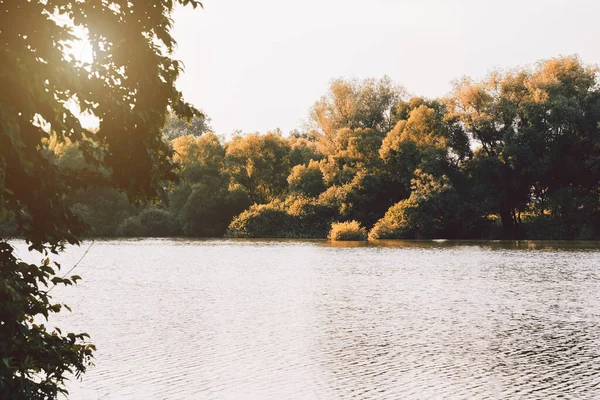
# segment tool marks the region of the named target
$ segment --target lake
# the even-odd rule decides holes
[[[216,240],[149,240],[96,241],[74,273],[84,277],[79,286],[53,290],[55,299],[66,302],[74,309],[50,320],[63,328],[88,332],[97,346],[95,367],[70,386],[72,399],[393,399],[600,398],[600,248],[596,242],[475,242],[423,241],[337,244],[323,241]],[[88,246],[89,242],[60,256],[66,270],[76,263]],[[26,256],[23,243],[17,245],[21,256]]]

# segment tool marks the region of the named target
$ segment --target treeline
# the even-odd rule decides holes
[[[84,159],[76,145],[48,141],[47,152],[57,165],[78,178],[97,179],[99,184],[72,192],[69,199],[73,210],[89,227],[90,236],[294,237],[301,238],[326,238],[334,222],[349,222],[373,239],[406,238],[481,238],[600,239],[600,90],[597,67],[584,65],[576,56],[540,62],[533,67],[493,73],[480,82],[462,78],[448,97],[434,100],[406,96],[405,91],[387,78],[362,80],[335,80],[328,93],[313,105],[307,126],[285,137],[279,132],[236,134],[229,142],[210,132],[210,119],[196,118],[189,123],[170,117],[164,129],[164,138],[175,152],[173,160],[179,167],[176,181],[164,181],[163,196],[152,204],[140,204],[117,191],[101,186],[102,177],[112,173],[95,168],[93,161]],[[6,217],[0,226],[0,237],[15,233],[14,215]]]

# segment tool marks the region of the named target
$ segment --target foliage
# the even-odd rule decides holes
[[[386,211],[394,202],[398,201],[401,196],[404,192],[399,192],[393,182],[388,181],[384,175],[374,173],[360,172],[349,183],[342,185],[335,185],[331,186],[319,196],[319,203],[336,209],[339,217],[346,220],[354,219],[369,227],[373,225]]]
[[[289,228],[291,232],[287,235],[288,237],[307,238],[326,238],[332,221],[339,220],[339,212],[338,208],[324,203],[318,199],[302,196],[292,196],[285,199],[284,206],[287,212],[293,219],[293,223]]]
[[[172,214],[176,216],[185,236],[215,237],[222,236],[235,215],[239,214],[250,206],[250,202],[245,191],[239,187],[230,189],[225,186],[215,187],[206,184],[198,183],[190,186],[186,185],[178,187],[173,193],[171,206]],[[174,198],[183,192],[180,200],[174,202]]]
[[[540,62],[534,68],[491,74],[487,79],[477,82],[466,79],[459,82],[450,101],[454,114],[462,123],[481,149],[475,162],[470,168],[483,192],[490,192],[489,200],[494,212],[500,215],[505,237],[523,236],[521,214],[533,206],[539,215],[547,213],[568,224],[570,211],[577,208],[586,208],[585,214],[595,219],[598,212],[596,202],[600,178],[598,164],[600,149],[600,88],[598,84],[598,68],[585,66],[577,57],[565,57]]]
[[[230,184],[231,179],[225,168],[225,149],[216,135],[212,133],[207,133],[199,138],[184,136],[173,140],[173,147],[176,152],[175,159],[181,167],[181,174],[182,182],[172,190],[169,196],[170,205],[169,209],[174,217],[178,220],[185,236],[220,236],[224,234],[227,227],[235,215],[239,214],[251,204],[247,194],[241,187]]]
[[[287,237],[286,233],[292,219],[288,213],[284,210],[281,202],[277,200],[266,204],[254,204],[247,210],[243,212],[234,219],[229,226],[227,232],[227,237],[246,238],[268,238]]]
[[[83,343],[88,338],[87,334],[77,334],[69,333],[65,335],[57,328],[50,330],[40,321],[41,317],[47,320],[52,313],[57,313],[68,306],[53,302],[45,285],[74,285],[80,278],[74,275],[69,278],[63,278],[56,276],[61,266],[46,258],[40,266],[19,261],[13,254],[15,249],[3,241],[0,245],[0,379],[0,397],[4,399],[46,399],[55,398],[60,394],[68,394],[64,387],[64,382],[72,372],[78,377],[90,366],[94,345]]]
[[[311,161],[319,161],[323,156],[318,150],[315,142],[305,137],[291,135],[287,140],[290,146],[290,162],[292,166],[307,164]]]
[[[189,121],[185,119],[178,117],[175,113],[171,112],[168,116],[162,130],[163,136],[167,141],[171,141],[174,139],[184,136],[188,136],[198,137],[213,130],[210,125],[211,120],[203,113],[195,116]]]
[[[297,165],[293,167],[288,178],[289,190],[292,193],[302,194],[308,196],[313,197],[317,196],[325,190],[326,188],[322,172],[317,161],[311,159],[308,165]]]
[[[182,95],[174,86],[182,67],[171,56],[175,43],[171,35],[172,20],[170,16],[176,4],[201,5],[195,0],[136,2],[116,0],[86,2],[48,0],[44,1],[3,1],[0,16],[0,62],[2,66],[2,89],[0,99],[0,217],[13,216],[17,234],[30,243],[30,248],[46,253],[60,251],[66,243],[77,244],[85,228],[71,207],[69,195],[101,179],[108,185],[124,190],[134,199],[153,197],[164,189],[164,181],[174,178],[171,150],[162,139],[161,132],[168,107],[179,117],[190,118],[199,113],[182,100]],[[82,374],[89,364],[93,346],[85,344],[85,334],[63,333],[59,330],[50,332],[35,319],[60,310],[60,306],[51,303],[45,287],[47,283],[73,284],[77,277],[60,279],[47,261],[41,266],[25,264],[16,258],[12,248],[0,238],[1,290],[0,336],[2,349],[0,367],[0,397],[9,399],[32,398],[52,398],[63,392],[67,373]],[[70,43],[78,38],[75,32],[85,32],[92,51],[93,63],[85,63],[71,55]],[[58,144],[66,142],[73,146],[61,160],[70,165],[88,164],[98,166],[79,174],[55,159],[50,148],[52,139]],[[95,132],[82,128],[76,113],[94,114],[100,122]]]
[[[273,200],[284,193],[287,188],[287,178],[291,169],[290,155],[291,149],[289,143],[278,134],[270,132],[264,135],[252,134],[244,136],[236,136],[227,146],[225,158],[225,168],[234,183],[244,188],[253,203],[265,203]]]
[[[0,218],[0,238],[12,238],[17,236],[17,232],[18,228],[15,216],[13,213],[7,213],[5,218]]]
[[[298,238],[326,238],[331,222],[339,216],[336,208],[322,203],[315,199],[302,196],[290,196],[283,201],[278,200],[262,205],[255,204],[233,219],[227,231],[227,236],[232,237]]]
[[[393,83],[387,76],[379,80],[367,79],[362,81],[337,79],[332,82],[328,93],[315,103],[310,112],[310,126],[312,130],[312,136],[316,138],[322,152],[327,155],[337,152],[340,148],[337,135],[339,130],[344,128],[352,130],[360,128],[369,129],[380,132],[387,132],[395,123],[392,110],[403,95],[405,91]]]
[[[135,214],[135,208],[128,200],[126,195],[110,187],[105,187],[91,186],[84,189],[79,189],[69,196],[69,199],[72,204],[71,209],[75,215],[79,218],[87,225],[88,229],[85,233],[86,236],[105,237],[116,236],[120,224],[125,220]]]
[[[412,182],[412,192],[409,198],[401,201],[392,206],[386,213],[373,227],[369,233],[369,239],[413,239],[436,238],[456,238],[485,237],[485,222],[478,213],[476,208],[459,194],[445,175],[437,178],[420,170],[416,170],[416,177]]]
[[[198,138],[190,135],[185,136],[181,136],[172,141],[172,145],[175,152],[174,159],[181,169],[179,176],[189,183],[215,183],[224,179],[224,165],[225,149],[216,135],[209,132]]]
[[[330,240],[337,241],[361,241],[367,239],[367,232],[365,228],[361,226],[359,222],[352,220],[353,221],[341,222],[332,223],[330,232],[328,236]]]
[[[168,237],[180,235],[181,229],[173,216],[166,210],[153,207],[147,207],[141,211],[138,215],[133,216],[126,219],[120,224],[117,230],[117,235],[127,237]]]
[[[338,220],[355,220],[367,228],[376,227],[372,234],[393,237],[511,238],[530,237],[590,238],[599,236],[600,209],[600,91],[594,67],[586,67],[574,56],[540,62],[534,67],[493,74],[479,82],[466,79],[457,83],[455,90],[448,98],[432,100],[416,97],[404,100],[402,91],[388,80],[334,81],[328,94],[313,106],[309,130],[292,132],[287,138],[278,131],[261,134],[237,135],[227,143],[208,131],[199,136],[183,135],[171,141],[180,182],[168,186],[168,196],[163,197],[164,207],[179,224],[183,234],[191,236],[220,236],[235,219],[229,234],[237,235],[235,228],[273,237],[325,237],[329,229],[322,226]],[[104,177],[106,173],[83,160],[81,150],[50,140],[47,147],[54,152],[53,162],[63,170]],[[90,203],[76,202],[73,209],[89,223],[96,212],[99,220],[107,218],[91,198]],[[261,219],[275,209],[286,227],[260,227]],[[254,203],[271,205],[265,208],[254,208],[242,218],[240,214]],[[107,197],[106,208],[125,209]],[[103,149],[99,147],[98,161],[103,159]],[[134,216],[123,213],[118,219]]]

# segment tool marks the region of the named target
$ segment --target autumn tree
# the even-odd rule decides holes
[[[343,128],[354,129],[362,128],[384,133],[390,130],[395,125],[395,115],[394,111],[396,104],[403,96],[404,90],[392,82],[390,78],[386,77],[379,79],[351,80],[337,79],[331,83],[328,93],[319,99],[313,106],[310,112],[309,127],[312,131],[312,135],[316,138],[321,151],[325,154],[331,154],[339,150],[338,131]]]
[[[533,67],[493,73],[486,79],[478,82],[466,79],[457,84],[452,98],[453,112],[462,122],[478,148],[472,163],[466,166],[480,192],[480,196],[501,219],[506,237],[524,235],[521,214],[532,209],[542,217],[547,214],[562,221],[560,225],[570,225],[564,235],[576,237],[577,225],[586,225],[598,217],[598,190],[600,179],[598,163],[600,132],[598,125],[600,114],[600,90],[597,68],[584,65],[577,57],[564,57],[541,62]]]
[[[418,169],[425,172],[439,176],[450,174],[460,166],[471,154],[468,137],[456,119],[450,117],[444,104],[438,101],[428,101],[416,97],[409,102],[399,103],[397,115],[400,119],[392,130],[384,137],[379,154],[384,163],[384,170],[391,180],[398,183],[399,189],[409,193],[412,179],[414,179],[414,171]]]
[[[230,177],[225,168],[225,148],[218,137],[213,133],[208,132],[198,138],[190,135],[177,138],[172,142],[175,153],[175,161],[179,164],[181,180],[173,189],[169,195],[169,209],[179,222],[185,235],[192,236],[220,236],[224,234],[227,227],[235,215],[239,214],[250,205],[247,194],[238,186],[230,184]]]
[[[315,197],[322,193],[326,188],[323,177],[323,174],[319,166],[319,163],[312,159],[307,165],[297,165],[293,167],[288,178],[289,189],[291,192],[308,196]]]
[[[287,180],[292,166],[290,160],[291,147],[287,140],[276,133],[270,132],[262,135],[256,133],[243,136],[236,136],[227,145],[225,160],[226,170],[234,183],[244,188],[253,203],[264,203],[272,200],[284,193],[288,185]]]

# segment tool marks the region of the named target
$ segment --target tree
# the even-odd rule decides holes
[[[438,176],[451,173],[451,170],[456,170],[465,159],[471,156],[468,137],[454,118],[449,117],[445,106],[437,101],[426,101],[417,97],[408,103],[400,103],[397,114],[401,118],[396,125],[386,136],[382,143],[379,154],[385,165],[384,170],[389,175],[391,180],[398,183],[404,192],[408,192],[416,169]]]
[[[42,144],[54,134],[59,141],[68,139],[79,146],[87,162],[103,165],[111,171],[109,181],[112,186],[126,191],[134,199],[150,198],[163,189],[163,182],[173,177],[171,150],[162,139],[161,132],[168,107],[179,117],[190,118],[200,113],[184,101],[174,85],[182,67],[171,56],[175,43],[171,35],[172,20],[170,16],[176,4],[199,6],[196,0],[163,1],[148,2],[117,0],[79,2],[67,0],[4,1],[0,14],[0,63],[3,89],[0,94],[0,214],[15,216],[18,233],[28,241],[31,248],[46,253],[61,251],[65,243],[78,243],[83,226],[70,209],[66,194],[88,185],[86,178],[67,174],[47,156]],[[0,241],[0,397],[13,399],[30,398],[53,398],[66,391],[64,384],[69,371],[78,376],[87,370],[94,346],[85,342],[86,336],[47,329],[40,319],[61,310],[61,305],[52,303],[47,284],[74,284],[78,277],[63,278],[57,275],[59,266],[46,258],[40,267],[17,260],[10,244]],[[93,63],[84,63],[69,54],[69,43],[76,39],[79,31],[86,35],[93,53]],[[82,128],[74,109],[95,115],[100,122],[95,133]]]
[[[287,181],[291,168],[290,155],[291,149],[287,140],[274,133],[270,132],[264,135],[252,134],[244,136],[236,136],[227,146],[225,160],[226,170],[231,177],[233,182],[244,188],[253,203],[266,203],[283,194],[287,187]]]
[[[211,119],[204,114],[194,116],[189,122],[185,119],[177,117],[176,113],[170,112],[162,131],[166,140],[172,140],[179,137],[189,135],[196,137],[202,136],[205,133],[212,131],[212,129],[210,125]]]
[[[186,236],[219,236],[224,234],[233,217],[241,212],[250,205],[248,197],[240,187],[230,187],[230,176],[225,170],[225,149],[216,134],[208,132],[200,137],[195,137],[190,135],[177,138],[172,141],[175,152],[175,160],[181,168],[180,174],[181,180],[169,195],[170,208],[172,213],[178,220]]]
[[[209,132],[200,137],[195,137],[191,135],[181,136],[172,141],[173,148],[175,152],[174,159],[181,169],[180,175],[187,183],[212,183],[228,180],[224,173],[224,167],[225,149],[217,136],[213,133]]]
[[[368,235],[372,239],[413,239],[436,238],[470,238],[474,233],[479,235],[483,221],[467,198],[461,198],[446,175],[436,177],[420,170],[415,170],[415,177],[412,181],[412,191],[410,197],[391,206],[384,216],[374,226]]]
[[[586,225],[589,220],[599,218],[598,208],[600,136],[598,124],[600,113],[600,86],[598,80],[598,68],[584,65],[577,57],[564,57],[540,62],[532,68],[524,68],[502,73],[497,71],[478,83],[465,78],[457,84],[451,101],[453,113],[461,121],[480,149],[467,169],[494,212],[499,213],[506,237],[523,236],[521,213],[533,211],[541,217],[547,214],[559,219],[576,230],[575,225]]]
[[[321,170],[318,162],[312,160],[306,165],[297,165],[293,167],[289,176],[288,177],[288,181],[290,192],[304,195],[312,197],[316,197],[326,189]]]
[[[338,150],[340,145],[337,139],[338,131],[343,128],[354,129],[362,128],[384,133],[390,130],[395,124],[393,109],[404,94],[404,89],[394,84],[387,76],[379,80],[367,79],[361,81],[337,79],[332,82],[328,93],[315,103],[311,110],[309,125],[318,141],[321,151],[325,154],[330,154]]]

